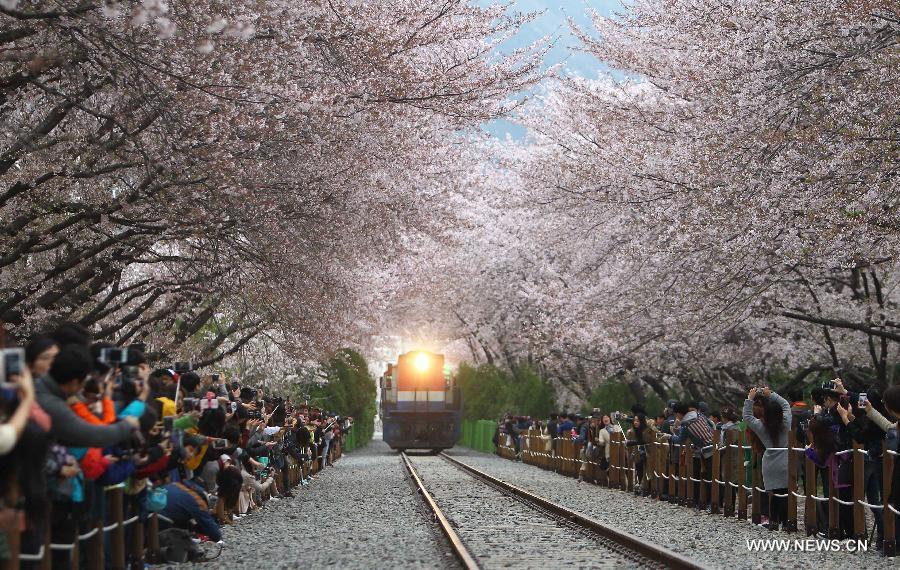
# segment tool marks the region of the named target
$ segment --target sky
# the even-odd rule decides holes
[[[516,37],[503,46],[504,50],[527,46],[545,36],[556,39],[556,43],[545,59],[545,68],[564,62],[563,74],[576,74],[595,79],[601,71],[606,69],[601,62],[588,55],[577,51],[578,40],[571,34],[567,19],[572,18],[577,24],[590,28],[590,20],[586,13],[590,9],[594,9],[605,16],[611,16],[622,7],[620,0],[573,0],[563,1],[541,0],[512,0],[513,9],[522,12],[544,12],[521,30]],[[524,128],[508,121],[495,121],[483,126],[487,131],[503,139],[507,134],[517,139],[524,138]],[[479,0],[480,5],[496,4],[499,0]]]

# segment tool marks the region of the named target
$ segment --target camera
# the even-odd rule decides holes
[[[260,410],[252,410],[248,411],[248,418],[254,420],[260,420],[263,418],[262,413]]]
[[[104,363],[112,367],[116,367],[127,362],[128,360],[128,348],[108,347],[106,348],[102,348],[100,353],[99,360]]]
[[[122,381],[135,381],[139,380],[139,370],[137,366],[126,366],[122,368]]]
[[[219,402],[217,398],[203,398],[199,400],[199,410],[203,411],[211,409],[218,409],[219,405]]]
[[[182,374],[192,371],[192,366],[190,361],[184,361],[182,362],[174,362],[173,369],[175,373]]]

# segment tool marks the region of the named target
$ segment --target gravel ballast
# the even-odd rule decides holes
[[[412,486],[397,454],[381,441],[374,441],[366,447],[345,455],[331,467],[320,473],[309,487],[298,487],[293,490],[295,498],[267,502],[261,510],[224,528],[224,547],[219,559],[197,566],[201,568],[223,567],[231,570],[271,568],[456,568],[456,562],[439,532],[427,516],[420,498]]]
[[[543,568],[549,565],[561,568],[631,568],[637,566],[637,562],[610,550],[587,533],[576,530],[552,517],[536,510],[480,481],[440,458],[409,456],[422,481],[467,548],[485,570],[496,568]]]
[[[570,478],[526,464],[514,462],[492,455],[458,447],[447,453],[466,463],[496,477],[604,523],[682,554],[712,568],[738,569],[814,567],[819,570],[854,568],[878,569],[898,568],[898,559],[883,558],[874,548],[874,543],[870,543],[871,552],[813,552],[809,551],[749,552],[747,540],[764,539],[806,539],[803,533],[772,532],[738,519],[727,519],[720,515],[713,515],[621,491],[604,488]]]

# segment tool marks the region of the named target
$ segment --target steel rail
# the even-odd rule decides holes
[[[448,540],[452,549],[454,554],[462,565],[468,570],[480,570],[480,567],[475,559],[468,550],[441,510],[432,496],[425,487],[422,481],[405,452],[401,452],[400,456],[407,470],[410,474],[425,502],[428,507],[434,515],[442,531]]]
[[[598,521],[490,475],[445,453],[441,453],[440,457],[476,478],[508,492],[530,503],[553,513],[617,544],[667,568],[690,570],[707,570],[707,567],[670,550],[649,542],[646,540]]]

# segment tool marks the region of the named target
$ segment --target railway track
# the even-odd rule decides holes
[[[507,567],[512,563],[527,567],[621,568],[625,567],[699,569],[703,566],[676,553],[604,524],[503,481],[445,454],[437,456],[411,456],[401,453],[403,463],[462,566],[468,569]]]

